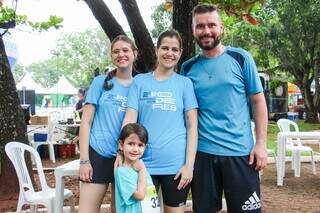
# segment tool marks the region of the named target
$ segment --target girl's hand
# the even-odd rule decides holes
[[[186,187],[187,185],[191,183],[193,176],[193,167],[186,165],[182,166],[176,175],[174,179],[175,180],[177,180],[181,175],[181,178],[179,184],[177,188],[179,190]]]
[[[142,160],[138,160],[133,164],[133,168],[137,171],[139,172],[140,171],[146,168],[145,167],[145,166]]]
[[[117,155],[114,165],[114,170],[117,168],[122,166],[123,162],[123,158],[121,154],[117,154]]]
[[[92,178],[93,171],[92,167],[90,163],[86,163],[88,164],[82,164],[81,163],[79,172],[80,180],[81,180],[85,182],[91,182]]]

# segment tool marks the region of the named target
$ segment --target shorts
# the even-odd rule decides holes
[[[255,165],[249,165],[249,156],[219,156],[205,153],[197,151],[194,167],[194,174],[191,187],[193,203],[193,210],[198,213],[207,213],[216,212],[222,209],[222,193],[223,191],[227,204],[228,212],[252,212],[256,213],[261,212],[260,187],[259,172],[254,169]]]
[[[190,183],[186,188],[178,190],[177,188],[179,184],[181,178],[174,180],[175,175],[151,175],[152,180],[154,185],[155,185],[157,192],[159,191],[159,186],[161,186],[162,195],[163,197],[163,201],[166,206],[173,207],[179,207],[185,205],[189,190],[190,190]]]
[[[114,181],[114,164],[116,157],[110,158],[109,158],[102,156],[95,151],[90,145],[89,148],[89,157],[93,171],[91,183],[96,183],[100,184],[113,183]]]

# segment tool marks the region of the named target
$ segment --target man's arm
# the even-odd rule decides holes
[[[255,94],[250,97],[251,101],[251,104],[255,115],[256,137],[256,143],[253,149],[250,154],[249,164],[250,163],[251,164],[256,163],[255,168],[255,169],[259,171],[266,167],[267,163],[267,150],[266,146],[267,132],[268,117],[267,108],[264,95],[261,91],[260,93]]]

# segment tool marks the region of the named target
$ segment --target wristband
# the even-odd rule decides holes
[[[88,159],[86,160],[80,160],[80,165],[89,164],[90,164],[90,160]]]

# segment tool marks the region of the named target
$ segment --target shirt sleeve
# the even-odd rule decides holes
[[[194,90],[193,84],[191,80],[187,78],[183,78],[185,79],[185,85],[183,93],[184,111],[188,111],[192,109],[198,108],[198,105]]]
[[[133,193],[137,190],[137,185],[136,178],[133,178],[129,171],[126,169],[116,169],[115,176],[116,187],[118,188],[118,191],[121,198],[125,205],[130,205],[136,202],[138,201],[133,197]]]
[[[87,93],[85,101],[85,104],[92,104],[97,105],[98,102],[101,95],[103,91],[103,85],[105,77],[106,76],[97,76],[92,82]]]
[[[248,54],[245,54],[244,71],[243,69],[244,74],[244,78],[246,87],[246,93],[250,96],[263,91],[262,85],[260,79],[255,62],[253,58],[250,53],[246,52]]]
[[[135,109],[138,113],[139,107],[139,91],[137,83],[137,79],[136,78],[134,79],[129,91],[128,95],[128,99],[127,103],[129,109],[130,108]]]

